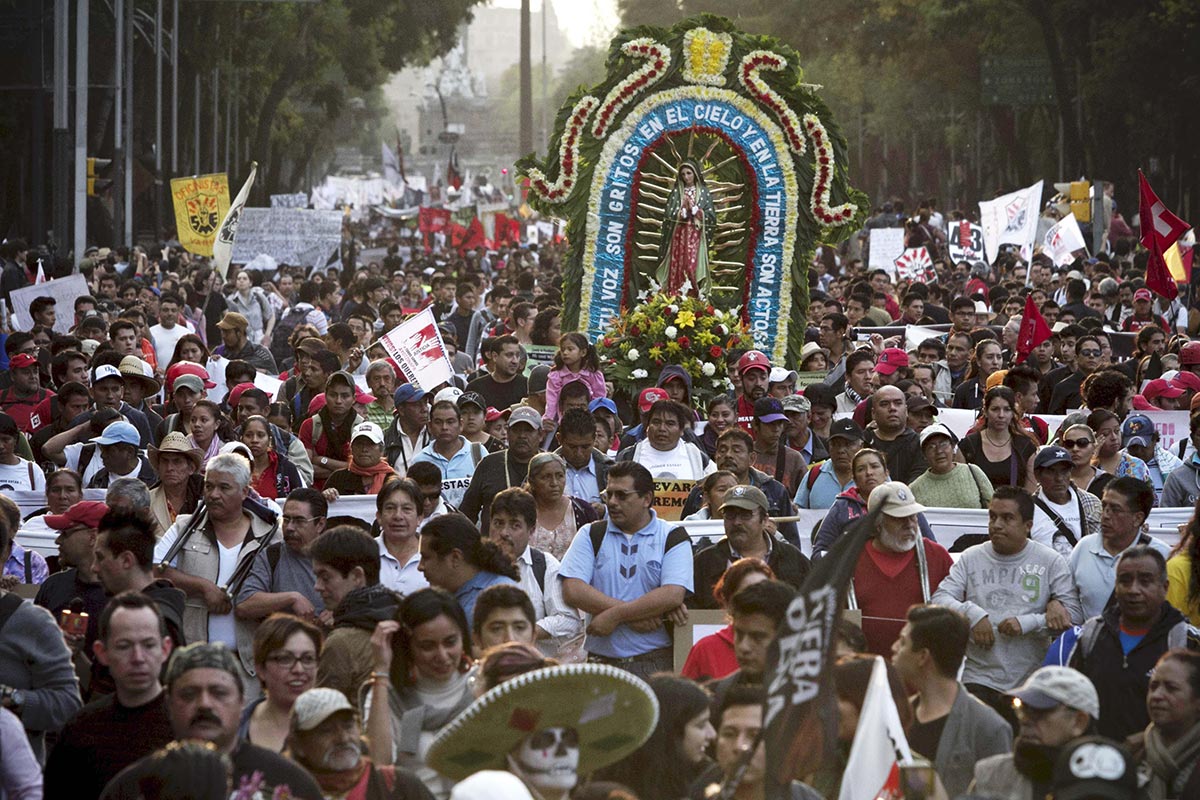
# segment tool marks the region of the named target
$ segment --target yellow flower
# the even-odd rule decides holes
[[[711,346],[719,341],[718,337],[709,331],[705,331],[696,334],[694,341],[699,345],[705,348],[711,347]]]
[[[650,359],[658,359],[662,357],[663,353],[662,348],[656,347],[651,347],[648,351],[648,355]]]
[[[677,341],[674,340],[667,342],[665,350],[668,355],[676,355],[681,352],[681,348]]]
[[[676,318],[676,324],[680,327],[693,327],[696,320],[695,312],[683,310],[685,311],[680,311]]]

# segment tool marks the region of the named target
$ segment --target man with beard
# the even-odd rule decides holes
[[[998,486],[989,506],[989,541],[966,549],[932,597],[932,602],[965,614],[972,628],[962,678],[969,691],[1014,724],[1015,720],[1006,693],[1042,663],[1052,637],[1084,619],[1076,588],[1065,559],[1052,548],[1029,539],[1034,513],[1033,497],[1017,487]]]
[[[883,386],[873,396],[871,406],[872,423],[865,432],[864,445],[881,451],[886,455],[889,474],[897,480],[910,483],[926,471],[928,466],[919,443],[919,434],[908,426],[905,394],[894,386]]]
[[[254,621],[261,620],[274,613],[291,613],[302,618],[319,621],[326,616],[326,608],[315,588],[314,566],[309,554],[309,548],[325,529],[328,505],[322,493],[307,487],[293,490],[286,499],[280,519],[283,541],[271,544],[259,551],[236,599],[235,614],[239,619]]]
[[[1100,715],[1098,694],[1092,682],[1082,674],[1067,667],[1047,666],[1035,671],[1023,685],[1008,694],[1018,701],[1016,713],[1020,724],[1013,753],[988,757],[975,764],[974,779],[968,791],[999,800],[1028,800],[1032,797],[1043,797],[1049,792],[1055,760],[1067,743],[1089,732]]]
[[[166,676],[168,713],[175,740],[197,740],[211,743],[217,750],[229,756],[233,769],[233,786],[243,785],[243,781],[254,783],[263,796],[292,796],[306,800],[323,800],[323,794],[310,775],[286,757],[238,739],[237,733],[245,696],[237,657],[221,643],[204,643],[200,642],[176,651],[169,662]],[[118,774],[105,788],[102,798],[106,800],[135,800],[142,797],[141,781],[148,776],[148,757],[136,762]]]
[[[737,398],[737,413],[739,426],[748,433],[752,433],[752,425],[754,417],[754,405],[757,400],[766,396],[769,385],[770,362],[766,355],[756,350],[750,350],[740,357],[736,366],[742,389],[741,393]]]
[[[292,707],[287,750],[295,761],[310,772],[326,795],[351,800],[433,800],[433,795],[413,773],[393,765],[377,766],[362,754],[362,730],[355,710],[342,693],[330,688],[312,688],[300,695]]]

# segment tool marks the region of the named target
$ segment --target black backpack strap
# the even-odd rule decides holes
[[[589,529],[589,535],[591,540],[594,558],[599,555],[607,530],[607,524],[606,520],[599,520],[592,523]]]
[[[280,559],[283,544],[280,541],[266,546],[266,553],[269,566],[269,572],[272,580],[276,569]]]
[[[680,526],[669,531],[664,549],[664,555],[669,552],[678,545],[682,544],[691,545],[691,540],[685,527]]]
[[[28,549],[24,549],[24,560],[25,584],[34,584],[32,572],[32,551]]]
[[[540,589],[545,593],[545,578],[547,570],[547,562],[545,553],[537,549],[531,548],[531,557],[533,570],[535,578]]]
[[[1038,495],[1034,495],[1033,500],[1036,506],[1042,510],[1050,519],[1054,523],[1058,530],[1067,540],[1072,548],[1076,546],[1078,539],[1063,519],[1056,512],[1051,509],[1042,496]],[[1076,501],[1080,503],[1081,517],[1081,528],[1085,528],[1086,519],[1082,514],[1082,505],[1077,496]]]
[[[9,592],[0,598],[0,631],[2,631],[9,618],[18,610],[23,602],[22,598],[13,592]]]

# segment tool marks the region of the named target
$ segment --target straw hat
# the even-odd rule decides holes
[[[183,433],[176,431],[166,435],[157,448],[152,445],[148,448],[147,458],[155,471],[159,472],[159,458],[162,453],[173,453],[183,455],[193,462],[195,469],[199,470],[203,461],[203,453],[200,449],[193,447],[188,437]]]
[[[150,395],[155,394],[162,388],[153,374],[153,368],[146,362],[136,356],[131,355],[123,358],[120,363],[119,370],[123,377],[130,379],[139,380],[145,385],[145,394]]]

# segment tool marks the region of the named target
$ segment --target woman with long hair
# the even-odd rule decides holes
[[[181,361],[186,361],[202,365],[207,365],[210,355],[209,349],[198,335],[189,333],[181,337],[177,342],[170,360],[168,364],[161,366],[165,373],[166,368]]]
[[[658,674],[647,681],[659,701],[660,715],[654,730],[645,743],[630,755],[598,772],[600,779],[618,782],[630,788],[640,800],[678,800],[688,796],[691,785],[710,763],[705,751],[716,736],[710,720],[711,695],[698,684],[688,679],[668,674]]]
[[[1003,362],[1001,342],[989,338],[978,342],[975,346],[963,381],[954,392],[952,403],[953,408],[977,410],[983,405],[987,380],[993,373],[1001,369]]]
[[[704,172],[698,162],[689,158],[680,164],[676,173],[676,180],[666,203],[662,226],[663,258],[656,271],[655,279],[667,295],[681,294],[699,296],[701,287],[708,284],[709,249],[717,220],[713,201],[704,179]]]
[[[257,673],[265,695],[245,705],[238,732],[240,739],[276,752],[283,750],[289,731],[289,720],[292,707],[299,695],[315,686],[319,653],[324,638],[320,629],[312,623],[290,614],[276,613],[264,619],[255,632],[253,654]]]
[[[583,500],[566,495],[566,461],[560,454],[548,452],[537,453],[530,461],[525,488],[532,494],[537,504],[537,523],[530,540],[530,546],[548,553],[561,560],[575,535],[580,528],[596,519],[596,515],[590,504]]]
[[[1032,492],[1037,488],[1033,470],[1033,462],[1038,446],[1030,432],[1018,423],[1016,396],[1010,388],[1000,386],[987,390],[983,405],[984,426],[980,431],[966,435],[958,444],[957,462],[979,465],[994,487],[1013,486]]]
[[[1096,450],[1096,434],[1087,424],[1075,424],[1067,427],[1060,435],[1056,441],[1067,450],[1072,459],[1071,481],[1077,487],[1099,498],[1102,494],[1104,488],[1113,476],[1095,466],[1093,460]]]
[[[447,799],[452,784],[425,764],[425,755],[437,734],[475,699],[467,676],[472,664],[471,635],[467,617],[453,595],[439,589],[426,588],[407,596],[401,604],[395,620],[379,621],[371,639],[374,662],[371,679],[360,692],[359,704],[365,724],[371,759],[377,765],[396,765],[414,772],[439,800]]]
[[[707,421],[704,432],[700,439],[702,445],[709,458],[715,458],[717,445],[717,439],[723,431],[737,424],[737,414],[735,401],[728,394],[718,394],[708,401],[707,408]]]
[[[248,447],[252,456],[251,463],[251,486],[263,497],[273,499],[286,498],[292,490],[303,487],[304,483],[297,469],[287,456],[276,452],[269,422],[261,415],[254,415],[242,421],[240,437],[240,441]]]
[[[221,445],[233,439],[232,427],[216,403],[206,399],[197,402],[191,413],[189,421],[190,443],[203,453],[203,465],[220,452]]]
[[[726,492],[737,483],[736,475],[727,470],[719,470],[705,477],[701,484],[701,495],[703,499],[703,505],[699,510],[687,516],[685,520],[704,520],[721,519],[720,509]]]
[[[420,544],[421,561],[420,568],[431,585],[452,593],[461,605],[469,623],[473,618],[474,605],[480,593],[491,586],[503,583],[516,584],[520,579],[517,567],[498,545],[489,539],[483,539],[474,523],[461,513],[454,512],[429,519],[421,529]]]
[[[234,291],[225,297],[228,309],[244,315],[248,322],[247,338],[249,342],[269,347],[271,338],[276,320],[274,311],[263,289],[255,285],[249,271],[241,270],[236,273],[234,281]]]
[[[1115,478],[1120,477],[1131,476],[1150,484],[1151,478],[1149,467],[1145,461],[1130,454],[1121,447],[1120,421],[1114,413],[1106,409],[1098,409],[1087,416],[1087,424],[1096,434],[1096,451],[1093,457],[1094,465]]]
[[[530,336],[533,345],[553,347],[557,345],[561,337],[561,308],[550,306],[543,309],[536,314]]]
[[[1171,552],[1171,556],[1167,562],[1167,576],[1168,580],[1167,601],[1188,618],[1190,624],[1194,626],[1200,625],[1200,501],[1198,501],[1188,522],[1180,527],[1180,539]]]
[[[697,641],[689,652],[680,674],[697,681],[717,680],[725,677],[738,669],[734,646],[732,622],[726,627]],[[774,579],[775,573],[767,563],[757,558],[740,558],[728,567],[714,586],[713,594],[720,607],[727,610],[730,599],[742,589],[762,581]]]

